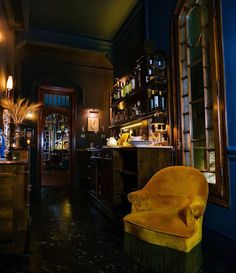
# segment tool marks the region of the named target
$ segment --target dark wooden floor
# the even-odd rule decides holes
[[[90,201],[86,192],[82,192],[69,187],[62,188],[44,188],[40,191],[32,194],[31,210],[32,220],[30,242],[29,241],[30,250],[29,254],[22,257],[5,257],[0,259],[0,273],[7,273],[75,273],[79,272],[84,273],[146,273],[151,271],[125,255],[122,246],[122,224],[115,224],[103,216],[94,206]],[[203,268],[202,272],[208,273],[219,272],[229,273],[233,272],[225,264],[203,249]]]

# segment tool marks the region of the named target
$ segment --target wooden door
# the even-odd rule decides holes
[[[41,182],[41,186],[55,186],[71,184],[73,170],[72,166],[73,166],[74,151],[72,142],[73,128],[72,126],[73,112],[74,90],[69,88],[64,88],[45,86],[40,86],[38,91],[40,100],[43,104],[41,115],[39,122],[38,146],[39,152],[39,166]]]

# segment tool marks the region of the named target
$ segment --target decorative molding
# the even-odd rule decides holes
[[[51,31],[44,29],[34,28],[30,28],[28,32],[21,31],[17,31],[16,36],[17,44],[24,42],[33,43],[39,43],[57,45],[62,46],[66,46],[72,48],[79,48],[92,50],[100,52],[107,56],[110,56],[112,51],[112,42],[84,35],[79,34],[73,35],[67,33],[56,31]]]
[[[61,87],[72,88],[76,90],[76,92],[75,92],[77,104],[80,105],[84,104],[84,92],[81,86],[60,74],[56,73],[50,73],[52,74],[47,74],[37,79],[31,83],[30,88],[30,93],[35,95],[37,92],[38,86],[41,85],[56,86]]]

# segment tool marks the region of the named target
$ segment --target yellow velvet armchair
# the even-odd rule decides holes
[[[133,192],[128,195],[128,199],[132,205],[131,213],[127,215],[123,218],[125,233],[131,235],[135,238],[150,244],[169,248],[177,250],[181,252],[188,252],[202,240],[202,226],[203,216],[206,206],[208,195],[208,184],[203,174],[198,170],[192,167],[182,166],[171,166],[158,171],[148,182],[143,189]]]

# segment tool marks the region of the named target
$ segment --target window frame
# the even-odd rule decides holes
[[[215,204],[227,207],[229,206],[229,196],[228,173],[226,154],[226,133],[225,110],[225,89],[223,63],[222,44],[222,32],[221,11],[220,0],[205,0],[209,2],[210,14],[209,18],[213,19],[209,21],[211,30],[210,35],[211,35],[210,52],[210,56],[211,84],[213,100],[213,123],[215,130],[217,133],[215,137],[215,146],[216,152],[219,156],[216,160],[216,184],[209,184],[209,201]],[[183,124],[181,108],[180,84],[179,53],[179,31],[179,20],[182,8],[188,0],[178,0],[172,17],[171,26],[171,43],[172,65],[172,93],[170,97],[173,99],[170,102],[172,107],[171,116],[173,126],[172,130],[173,140],[173,144],[176,149],[175,164],[183,164],[183,149],[182,145],[183,129],[182,131]]]

